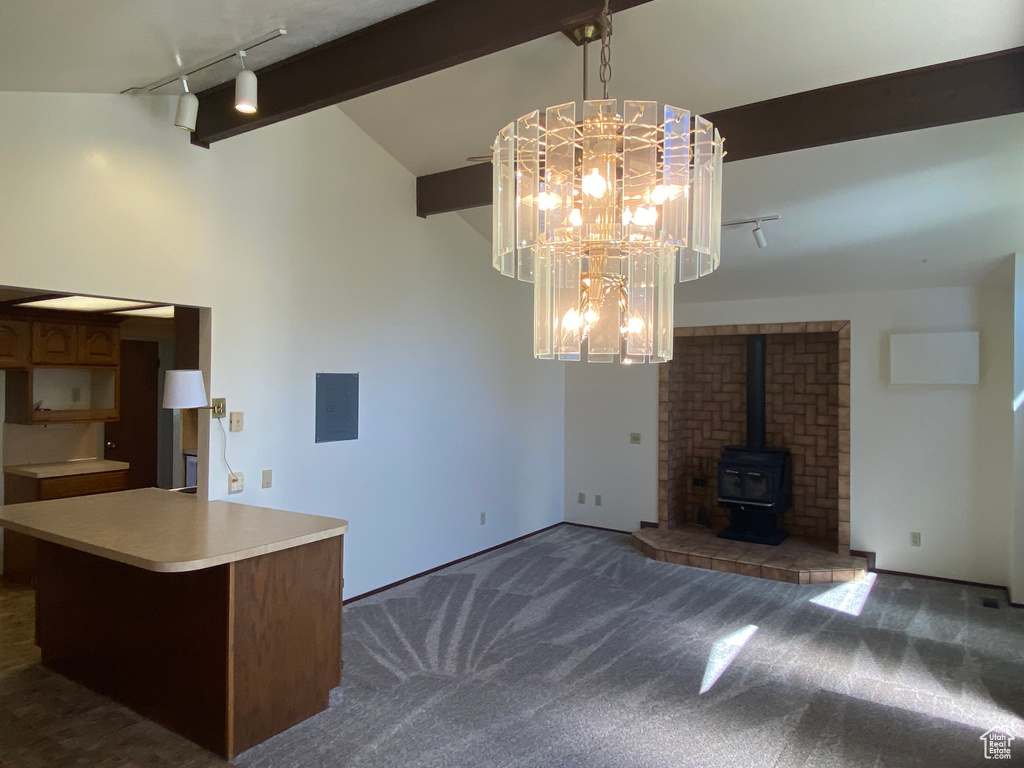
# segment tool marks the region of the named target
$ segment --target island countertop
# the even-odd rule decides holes
[[[35,479],[45,479],[123,470],[127,470],[130,465],[126,462],[94,458],[89,459],[76,459],[60,462],[6,466],[3,469],[5,473],[23,476]]]
[[[26,503],[0,507],[0,526],[40,539],[155,572],[178,572],[200,570],[342,535],[347,532],[348,524],[345,520],[221,501],[202,501],[191,495],[153,488],[148,488],[87,496]]]

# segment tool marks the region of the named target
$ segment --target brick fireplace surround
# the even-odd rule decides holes
[[[712,531],[727,525],[728,513],[717,506],[717,460],[724,446],[745,444],[746,335],[767,334],[767,444],[789,448],[793,456],[793,506],[785,515],[785,528],[796,537],[814,540],[835,554],[850,556],[850,325],[848,321],[676,328],[674,359],[659,369],[659,530],[672,531],[696,524],[701,506],[709,513]]]

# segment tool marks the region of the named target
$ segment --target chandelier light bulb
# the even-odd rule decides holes
[[[607,192],[608,183],[595,167],[588,175],[584,176],[581,185],[583,193],[592,198],[599,199],[604,197]]]
[[[572,227],[579,227],[583,224],[582,216],[581,212],[579,208],[573,208],[569,216],[569,222]]]
[[[652,191],[651,196],[651,202],[656,206],[662,206],[669,198],[669,193],[665,186],[659,183]]]
[[[627,324],[627,332],[635,334],[643,332],[644,328],[644,323],[642,319],[638,317],[631,317]]]

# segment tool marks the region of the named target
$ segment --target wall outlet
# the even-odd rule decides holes
[[[602,506],[602,495],[598,494],[594,496],[594,500],[595,506],[599,506],[598,507]]]
[[[630,440],[630,444],[634,444],[637,445],[641,444],[641,433],[635,432],[631,432],[629,436]]]
[[[586,494],[582,492],[580,492],[579,494],[578,492],[577,503],[580,504],[585,504],[586,500]]]
[[[229,431],[234,432],[240,432],[243,430],[244,418],[244,412],[230,412],[229,421]]]
[[[920,532],[911,532],[910,536],[911,538],[911,546],[917,547],[921,547],[921,536]]]
[[[244,491],[244,477],[243,473],[238,473],[230,474],[229,472],[228,479],[228,490],[229,494],[238,493]]]
[[[212,398],[211,402],[212,410],[212,417],[218,419],[223,418],[227,415],[226,406],[226,398]]]
[[[481,512],[480,515],[480,525],[482,526],[486,524],[486,512]]]
[[[266,469],[262,471],[262,488],[268,488],[272,487],[272,469]]]

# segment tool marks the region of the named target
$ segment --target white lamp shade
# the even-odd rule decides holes
[[[197,96],[191,93],[184,93],[179,96],[175,120],[175,126],[190,131],[195,131],[199,102]]]
[[[257,111],[257,76],[252,70],[244,69],[237,74],[235,82],[235,109],[244,113],[253,113]]]
[[[182,409],[207,407],[208,403],[203,375],[201,370],[166,370],[163,407],[169,409]]]

